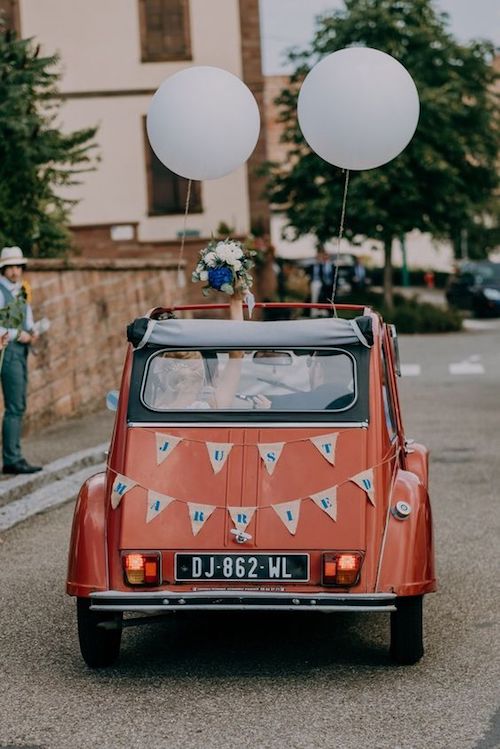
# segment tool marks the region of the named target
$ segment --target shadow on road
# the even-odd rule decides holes
[[[331,615],[307,613],[282,614],[266,612],[233,614],[205,613],[201,614],[181,614],[154,624],[124,630],[121,657],[113,671],[122,679],[129,677],[136,680],[139,671],[152,675],[172,677],[221,678],[288,677],[292,674],[306,676],[310,672],[347,666],[361,668],[387,667],[389,663],[388,648],[388,615],[358,615],[346,613]]]

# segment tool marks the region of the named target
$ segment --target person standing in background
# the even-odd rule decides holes
[[[28,368],[27,363],[29,347],[38,337],[34,329],[33,315],[22,280],[27,261],[19,247],[4,247],[0,254],[0,310],[10,304],[21,295],[24,300],[22,321],[19,328],[0,328],[0,336],[9,339],[4,353],[1,374],[0,373],[5,407],[2,430],[3,474],[28,474],[40,471],[42,467],[29,464],[22,455],[20,444],[23,418],[26,408],[26,403],[28,380]]]
[[[363,291],[366,287],[366,271],[360,259],[356,256],[354,263],[354,268],[352,280],[353,291]]]
[[[310,279],[311,299],[312,303],[326,303],[331,302],[333,291],[334,272],[335,268],[327,252],[322,248],[318,250],[315,262],[305,269]]]

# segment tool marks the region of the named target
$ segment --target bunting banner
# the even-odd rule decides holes
[[[244,532],[250,523],[257,507],[227,507],[228,511],[235,527],[239,531]]]
[[[111,505],[113,509],[116,509],[119,505],[124,494],[138,484],[122,474],[117,474],[113,483],[111,495]]]
[[[309,439],[322,455],[331,465],[335,465],[335,458],[336,444],[338,436],[338,433],[329,433],[331,434],[322,435],[318,437],[310,437]]]
[[[206,445],[211,463],[214,473],[218,473],[223,467],[225,463],[233,445],[232,443],[220,443],[206,442]]]
[[[266,444],[260,443],[257,445],[260,455],[269,474],[272,475],[279,459],[285,443],[283,441],[278,443],[270,443]]]
[[[287,529],[294,536],[298,526],[301,502],[308,498],[315,503],[317,507],[335,522],[337,518],[338,489],[351,481],[363,490],[372,506],[375,507],[375,492],[374,477],[376,468],[397,458],[398,450],[372,467],[342,480],[335,485],[318,492],[287,501],[256,506],[242,506],[208,505],[171,496],[152,490],[115,471],[108,466],[108,470],[115,474],[111,492],[111,505],[114,510],[119,507],[122,497],[134,487],[139,487],[147,493],[147,501],[145,522],[149,523],[174,502],[179,502],[187,507],[193,535],[197,535],[213,512],[217,509],[227,510],[236,530],[243,532],[249,526],[257,510],[273,509]],[[260,454],[268,472],[272,474],[285,443],[257,444]],[[208,446],[214,472],[218,472],[224,464],[234,443],[203,443]],[[336,434],[326,436],[334,451]],[[160,435],[168,439],[170,435]],[[174,449],[175,445],[165,450]]]
[[[216,508],[216,506],[212,505],[198,504],[190,502],[187,502],[189,515],[190,518],[193,535],[196,536],[203,526],[208,518],[209,518]]]
[[[291,535],[295,535],[299,518],[301,499],[290,502],[280,503],[271,505]]]
[[[368,469],[350,478],[349,480],[354,483],[362,489],[367,495],[369,500],[374,507],[375,505],[374,476],[373,469]]]
[[[336,521],[337,515],[337,486],[334,486],[319,493],[309,495],[315,504],[322,510],[334,521]]]
[[[148,490],[148,502],[146,519],[146,523],[148,523],[160,514],[171,502],[175,501],[175,498],[150,490]]]
[[[159,466],[182,440],[182,438],[156,432],[155,434],[156,442],[156,457],[157,463]]]

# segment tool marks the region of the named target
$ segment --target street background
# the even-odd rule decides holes
[[[113,749],[147,746],[151,749],[257,747],[307,749],[360,749],[496,749],[500,744],[496,709],[499,679],[497,574],[498,522],[496,479],[500,441],[497,422],[500,363],[500,321],[475,321],[464,334],[400,337],[403,366],[411,373],[400,380],[407,435],[431,447],[431,498],[433,503],[439,591],[426,597],[424,610],[425,656],[416,667],[395,667],[388,659],[388,618],[383,615],[279,615],[261,614],[174,617],[170,621],[124,631],[122,654],[115,668],[99,672],[90,671],[79,656],[74,602],[63,593],[73,502],[30,519],[1,534],[0,559],[2,574],[0,621],[2,644],[0,714],[0,745],[52,749],[103,747]],[[112,418],[108,413],[65,424],[27,442],[30,459],[49,459],[109,438]]]

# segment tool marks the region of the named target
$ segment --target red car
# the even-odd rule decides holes
[[[336,308],[343,317],[311,318],[262,322],[209,319],[181,319],[195,307],[178,308],[170,320],[160,308],[131,324],[107,471],[90,478],[81,489],[76,506],[70,546],[67,592],[77,599],[78,629],[82,656],[90,667],[108,666],[118,658],[124,619],[135,613],[128,625],[145,623],[178,610],[246,610],[378,612],[390,615],[390,652],[396,663],[415,664],[423,655],[422,596],[436,589],[430,503],[427,490],[428,452],[422,445],[408,444],[403,431],[397,385],[397,341],[394,329],[368,308],[344,305]]]

